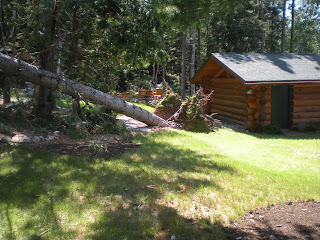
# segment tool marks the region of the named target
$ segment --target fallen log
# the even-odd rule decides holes
[[[11,57],[7,55],[0,53],[0,70],[6,74],[18,77],[25,81],[46,87],[52,89],[60,90],[68,95],[75,97],[79,97],[93,103],[105,106],[106,108],[133,118],[152,126],[167,124],[165,120],[143,109],[123,100],[75,81],[41,69],[35,66]]]

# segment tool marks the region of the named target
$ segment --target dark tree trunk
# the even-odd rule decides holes
[[[181,74],[180,85],[181,95],[182,99],[185,99],[186,92],[185,87],[186,89],[186,49],[186,34],[184,33],[182,33],[181,38]]]
[[[190,69],[190,81],[195,74],[195,69],[196,53],[196,31],[194,30],[193,29],[192,34],[191,54]],[[195,85],[190,83],[190,91],[191,95],[195,94]]]
[[[162,76],[163,88],[166,81],[166,65],[162,65]]]
[[[69,60],[66,66],[71,70],[72,66],[76,65],[78,61],[78,60],[79,38],[77,33],[79,28],[78,11],[78,7],[76,1],[73,7],[72,27],[71,39],[71,43],[69,56]],[[82,115],[82,110],[80,105],[80,101],[79,97],[77,97],[72,99],[72,105],[74,114],[75,112],[80,118]]]
[[[3,104],[10,103],[11,101],[10,84],[6,79],[6,78],[5,74],[0,72],[0,87],[2,88],[3,92]]]
[[[10,83],[8,81],[4,80],[3,95],[3,104],[10,103],[11,101],[10,85]]]
[[[291,31],[290,46],[290,53],[293,53],[294,36],[295,18],[295,0],[292,0],[292,14],[291,27]]]
[[[0,0],[0,43],[6,44],[5,43],[6,41],[5,36],[6,32],[5,34],[5,27],[4,10],[4,0]]]
[[[198,44],[197,49],[197,56],[196,61],[197,59],[196,64],[197,65],[196,69],[199,70],[201,66],[201,30],[202,29],[198,28],[198,32],[197,34],[198,36],[197,43],[198,41],[197,46]]]
[[[81,119],[82,117],[82,110],[80,105],[80,101],[79,98],[75,97],[73,97],[72,102],[73,113],[78,115]]]
[[[78,59],[79,39],[78,32],[79,28],[78,11],[78,7],[76,6],[74,6],[73,13],[72,22],[71,45],[70,47],[69,62],[71,68],[72,64],[77,63]]]
[[[283,12],[282,27],[281,45],[281,53],[284,53],[285,47],[285,37],[286,21],[286,0],[284,0],[283,3]]]
[[[40,54],[40,66],[41,68],[50,72],[55,72],[54,55],[55,57],[55,35],[56,21],[58,10],[57,5],[54,5],[52,11],[49,15],[46,26],[45,35],[44,42],[45,40],[44,46]],[[52,111],[55,107],[55,103],[54,94],[52,90],[38,85],[35,89],[35,97],[34,108],[33,110],[36,117],[46,118],[50,118],[52,115]]]
[[[259,20],[262,22],[264,22],[264,5],[263,0],[259,0]],[[265,32],[263,28],[261,35],[261,51],[262,53],[265,52]]]

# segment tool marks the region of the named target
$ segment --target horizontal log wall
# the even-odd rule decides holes
[[[213,90],[212,100],[208,103],[207,108],[208,113],[217,113],[217,117],[220,117],[244,125],[247,123],[247,112],[246,91],[246,87],[244,86],[236,79],[230,77],[228,78],[214,78],[209,82],[205,83],[204,90],[207,94]]]
[[[292,128],[299,128],[314,122],[320,122],[320,84],[308,84],[310,85],[304,84],[306,85],[293,85],[293,95],[292,118]]]

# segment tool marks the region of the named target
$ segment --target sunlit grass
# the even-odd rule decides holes
[[[149,104],[148,103],[140,102],[132,102],[133,104],[152,113],[154,112],[155,108]]]
[[[63,108],[72,108],[72,99],[70,98],[66,98],[68,99],[60,99],[56,100],[56,105]],[[85,107],[83,106],[90,107],[88,106],[92,107],[95,107],[95,105],[91,103],[86,103],[86,102],[81,100],[80,102],[79,100],[80,106],[81,107]]]
[[[65,108],[72,108],[72,100],[70,99],[61,99],[56,101],[57,106]],[[140,102],[132,102],[132,104],[133,104],[152,113],[154,112],[155,108],[149,104],[148,103]],[[86,102],[82,101],[80,101],[80,106],[83,107],[86,105]],[[94,104],[90,103],[88,104],[92,107],[96,106]]]
[[[161,132],[137,136],[134,141],[141,142],[142,146],[109,160],[67,156],[32,151],[28,148],[23,146],[16,147],[0,145],[0,239],[32,239],[45,232],[41,239],[170,239],[172,234],[185,239],[223,239],[227,237],[223,230],[222,224],[239,218],[248,211],[274,204],[279,204],[291,201],[320,200],[320,139],[296,139],[277,136],[238,133],[227,130],[221,130],[210,134],[200,134],[181,131]]]

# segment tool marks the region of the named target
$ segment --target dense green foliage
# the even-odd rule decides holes
[[[107,92],[113,90],[123,91],[136,85],[150,87],[162,82],[164,77],[173,86],[179,82],[181,59],[181,47],[180,38],[182,33],[186,34],[187,45],[196,44],[196,67],[199,68],[209,53],[219,51],[250,52],[279,52],[281,43],[281,29],[283,1],[277,0],[262,0],[258,1],[248,0],[237,1],[215,0],[203,0],[199,1],[183,0],[146,1],[132,0],[128,1],[122,0],[75,1],[75,0],[58,1],[48,0],[31,1],[23,0],[1,0],[0,20],[0,48],[10,49],[14,56],[47,66],[41,59],[44,55],[56,67],[60,67],[63,74],[70,78],[80,81]],[[296,2],[293,47],[293,52],[306,53],[319,53],[320,49],[319,8],[319,0],[302,0]],[[286,38],[285,51],[289,51],[290,34],[291,28],[290,14],[291,1],[287,1]],[[186,47],[186,71],[190,72],[191,51],[190,47]],[[197,39],[190,37],[197,31]],[[186,74],[188,88],[189,74]]]

